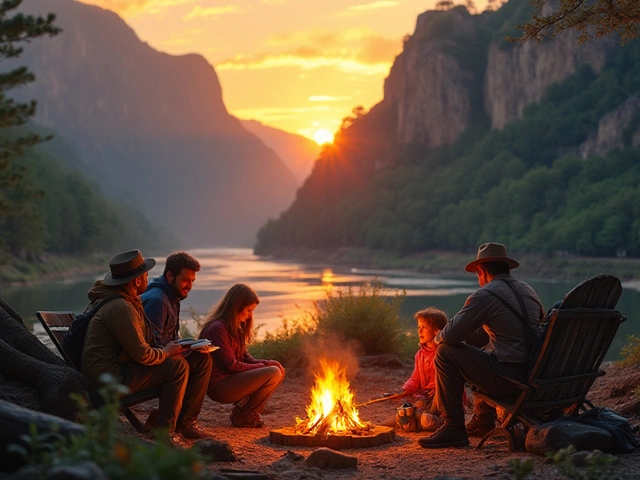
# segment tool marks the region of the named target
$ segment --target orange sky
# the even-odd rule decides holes
[[[396,55],[401,52],[403,35],[413,33],[418,14],[435,7],[436,0],[202,0],[82,0],[117,12],[137,33],[140,38],[158,50],[172,54],[201,53],[215,68],[221,81],[225,104],[231,113],[242,119],[253,119],[284,130],[312,137],[317,129],[337,130],[342,118],[350,114],[353,108],[360,105],[368,109],[382,99],[384,81]],[[478,0],[475,5],[484,8],[486,0]]]

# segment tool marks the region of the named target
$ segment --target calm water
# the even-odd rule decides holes
[[[476,277],[469,274],[456,278],[420,275],[404,271],[350,269],[263,260],[253,255],[249,249],[204,249],[190,251],[203,265],[193,289],[182,303],[182,318],[195,335],[196,326],[190,313],[192,309],[202,315],[219,300],[230,286],[237,282],[248,283],[257,293],[262,301],[255,312],[256,324],[263,324],[262,331],[270,331],[280,326],[282,317],[295,318],[303,311],[312,309],[312,301],[323,299],[327,287],[357,287],[377,277],[390,296],[403,289],[408,293],[401,309],[409,329],[414,327],[412,317],[417,310],[430,306],[438,307],[451,316],[459,310],[467,296],[477,288]],[[81,312],[87,304],[86,294],[97,277],[46,283],[24,287],[3,288],[2,298],[16,310],[26,322],[34,322],[34,332],[46,336],[37,321],[35,314],[36,310],[67,310]],[[608,355],[608,359],[619,358],[620,350],[629,334],[640,335],[640,292],[636,285],[624,284],[623,294],[616,308],[628,317],[622,325]],[[559,281],[522,278],[534,287],[546,308],[550,307],[578,282],[565,280]],[[162,274],[164,264],[160,262],[150,273],[150,278]]]

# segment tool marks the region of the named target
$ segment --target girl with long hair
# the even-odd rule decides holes
[[[246,349],[251,342],[253,333],[253,312],[259,303],[258,295],[246,284],[235,284],[226,293],[220,302],[209,311],[199,337],[208,339],[220,348],[212,353],[213,363],[212,373],[206,394],[215,402],[236,404],[231,413],[231,422],[236,427],[262,427],[264,423],[260,416],[267,400],[284,379],[285,370],[280,363],[274,360],[263,360],[253,358]]]

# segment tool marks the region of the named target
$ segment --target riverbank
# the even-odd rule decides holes
[[[45,254],[33,261],[27,261],[14,257],[0,267],[0,285],[5,286],[33,284],[46,281],[63,280],[101,274],[105,272],[105,268],[111,256],[103,254],[99,254],[87,256],[57,255]]]
[[[354,268],[404,270],[427,274],[448,275],[459,275],[464,272],[464,266],[475,257],[475,252],[467,253],[444,251],[431,251],[407,255],[367,249],[343,248],[329,251],[317,249],[297,248],[299,249],[282,249],[265,259],[295,261],[307,264],[329,264],[337,266],[349,266]],[[536,254],[513,254],[513,258],[517,259],[521,266],[518,270],[518,275],[531,278],[584,279],[599,273],[610,273],[625,281],[640,281],[640,258],[618,258],[559,256],[550,257]]]

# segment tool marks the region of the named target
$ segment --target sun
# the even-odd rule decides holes
[[[322,145],[333,142],[334,136],[331,132],[325,129],[320,129],[315,131],[314,138],[315,142],[319,144],[320,145]]]

